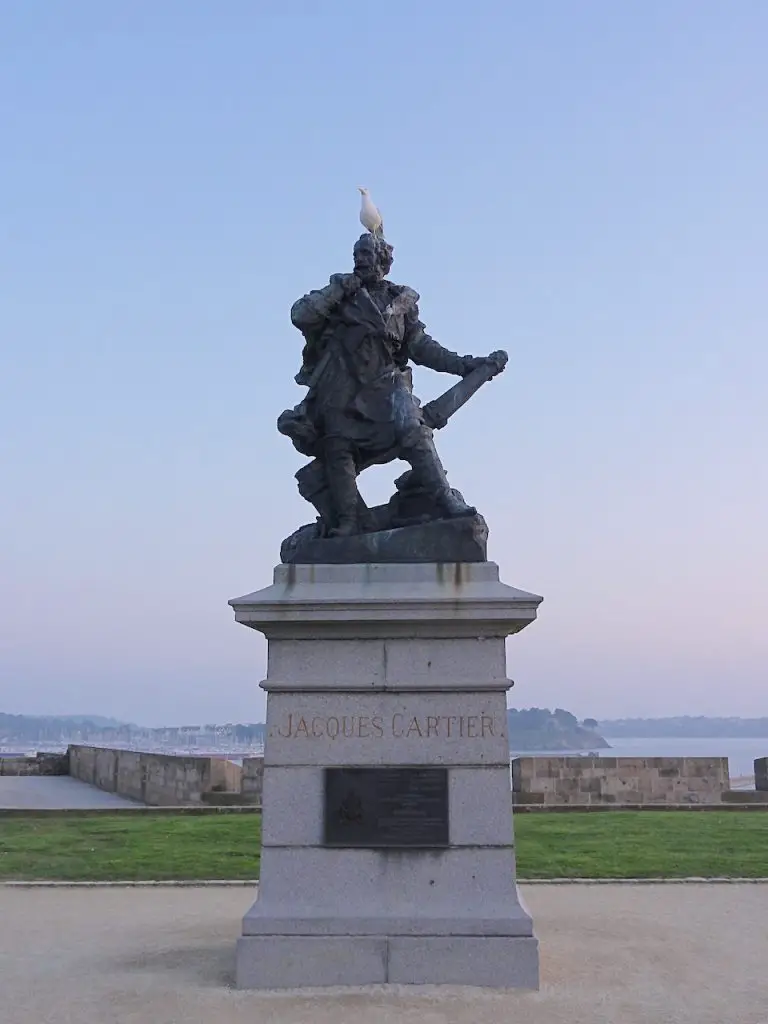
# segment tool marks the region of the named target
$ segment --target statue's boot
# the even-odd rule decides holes
[[[337,526],[330,530],[330,537],[343,537],[355,535],[360,532],[359,529],[357,518],[349,515],[343,515],[338,518]]]
[[[319,459],[315,459],[303,467],[295,475],[300,495],[314,506],[325,530],[334,522],[335,516],[332,498],[327,483],[324,463]]]
[[[326,443],[326,478],[334,514],[334,524],[329,532],[330,536],[337,537],[351,536],[360,532],[358,518],[359,494],[356,482],[356,470],[353,454],[347,446],[330,438]]]
[[[438,508],[446,518],[457,518],[476,514],[477,509],[466,504],[451,488],[444,468],[431,438],[422,438],[417,445],[402,454],[410,463],[421,484],[430,494]]]

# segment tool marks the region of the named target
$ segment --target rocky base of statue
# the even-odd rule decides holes
[[[481,515],[476,514],[472,516],[434,521],[421,524],[342,537],[321,537],[318,523],[303,527],[283,542],[281,549],[281,561],[286,564],[425,563],[474,563],[487,561],[487,524]]]
[[[282,564],[346,564],[379,563],[399,564],[410,563],[479,563],[487,561],[488,528],[484,518],[476,513],[458,518],[433,520],[400,527],[384,528],[343,537],[326,537],[320,522],[303,526],[283,542],[280,556]]]
[[[303,526],[282,542],[280,555],[282,563],[327,564],[437,562],[483,562],[487,560],[488,529],[485,519],[470,506],[466,505],[460,492],[453,488],[452,493],[459,504],[465,505],[467,514],[446,519],[430,494],[413,486],[412,473],[405,473],[396,483],[397,491],[385,505],[368,508],[361,500],[358,515],[361,528],[360,533],[343,537],[330,537],[322,520]]]

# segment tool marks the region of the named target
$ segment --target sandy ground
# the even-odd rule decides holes
[[[2,776],[0,780],[0,808],[51,809],[82,809],[136,806],[134,802],[115,794],[102,791],[93,786],[67,776]]]
[[[0,889],[0,1020],[5,1024],[290,1024],[496,1024],[719,1024],[768,1024],[768,885],[686,885],[674,886],[534,886],[523,888],[542,943],[542,990],[538,993],[460,988],[418,988],[386,987],[277,993],[240,992],[232,990],[234,940],[253,894],[247,889]]]

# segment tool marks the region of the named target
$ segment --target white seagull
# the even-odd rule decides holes
[[[367,231],[375,235],[379,235],[383,237],[383,220],[380,212],[371,200],[368,189],[364,187],[357,186],[362,198],[360,214],[360,221]]]

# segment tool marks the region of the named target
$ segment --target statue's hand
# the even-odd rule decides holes
[[[496,368],[495,375],[502,372],[506,367],[508,360],[508,355],[506,351],[502,350],[498,350],[491,353],[485,360]]]
[[[328,309],[326,315],[342,302],[346,299],[351,297],[358,291],[362,284],[360,278],[354,273],[347,274],[335,274],[331,276],[328,290]]]
[[[467,356],[463,358],[463,375],[466,376],[474,370],[483,366],[488,366],[493,369],[492,377],[503,371],[508,360],[507,353],[502,350],[494,352],[487,356],[483,357],[473,357]]]
[[[362,283],[359,277],[353,273],[344,275],[340,275],[340,283],[346,297],[353,297],[360,288]]]

